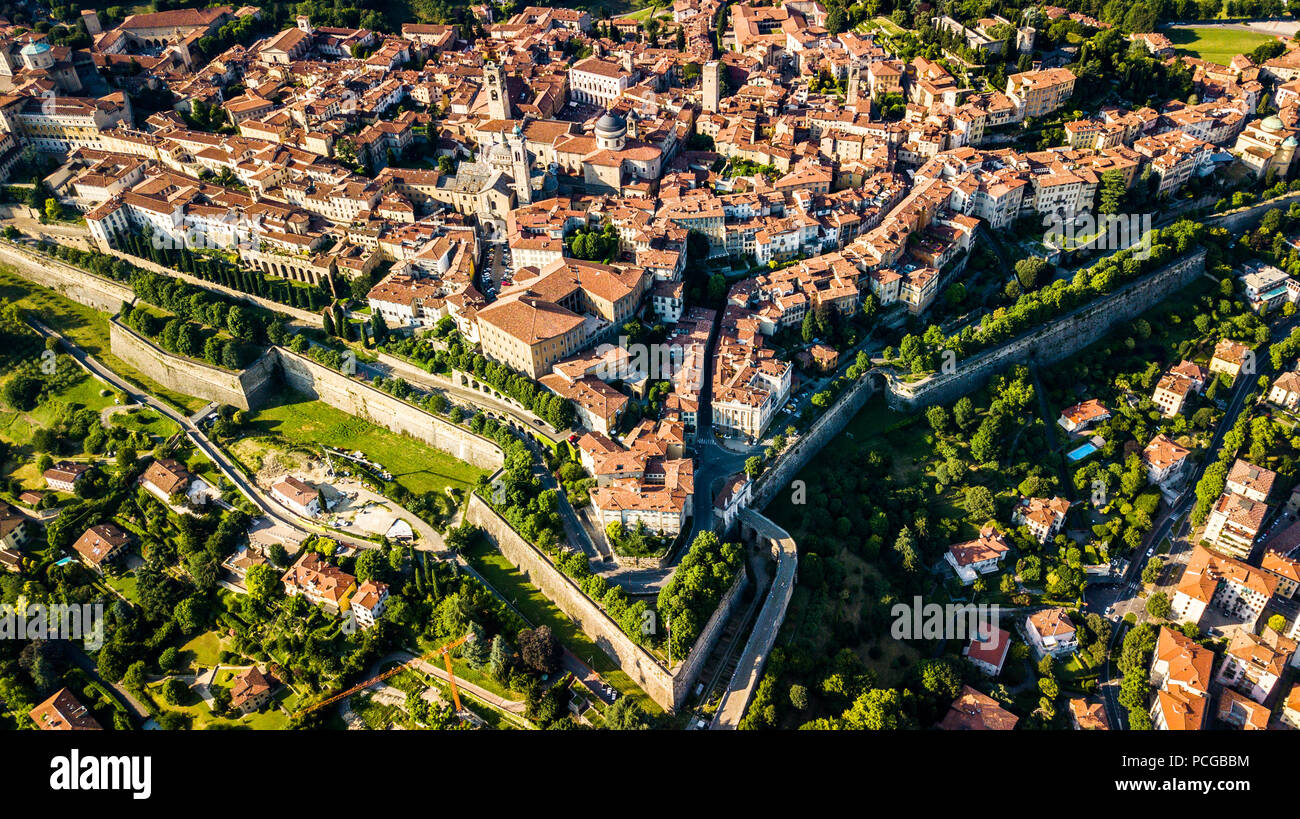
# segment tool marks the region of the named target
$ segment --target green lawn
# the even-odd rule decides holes
[[[881,29],[887,33],[893,35],[904,34],[906,30],[897,25],[889,18],[881,16],[876,16],[872,21]]]
[[[111,415],[111,424],[133,431],[138,431],[159,439],[168,439],[179,431],[179,425],[152,409],[142,407],[117,413]]]
[[[103,580],[107,585],[133,603],[139,603],[139,598],[137,590],[138,586],[138,581],[133,572],[112,577],[107,577]]]
[[[219,661],[221,650],[221,637],[216,631],[208,631],[192,639],[181,647],[181,653],[190,657],[194,665],[208,667],[216,665]]]
[[[497,550],[481,537],[463,555],[489,584],[511,601],[515,607],[533,625],[547,625],[561,642],[582,660],[589,663],[603,679],[626,696],[632,697],[648,713],[659,715],[664,711],[620,669],[594,642],[544,595],[527,581],[519,571]]]
[[[1169,29],[1164,32],[1174,44],[1179,54],[1193,56],[1223,65],[1228,64],[1234,56],[1252,51],[1258,46],[1275,39],[1270,35],[1242,30],[1211,28],[1197,28],[1195,29]]]
[[[20,445],[30,443],[35,426],[50,427],[59,413],[59,404],[64,403],[98,411],[113,403],[113,393],[107,385],[87,375],[60,392],[49,395],[46,400],[29,412],[20,412],[0,407],[0,437],[11,444]],[[9,380],[9,373],[0,376],[0,386]],[[110,392],[102,396],[101,392]]]
[[[618,15],[617,20],[636,20],[642,23],[649,19],[652,14],[659,17],[664,17],[671,18],[671,9],[666,7],[661,8],[655,5],[648,5],[643,8],[622,15]]]
[[[350,451],[359,450],[391,472],[397,482],[413,493],[440,492],[450,486],[466,490],[474,485],[482,471],[448,454],[302,395],[286,392],[280,403],[249,414],[250,435],[278,438],[291,445],[315,449],[324,444]]]
[[[228,719],[215,716],[205,702],[192,692],[192,700],[188,705],[180,706],[169,704],[162,694],[162,681],[146,685],[146,692],[150,700],[161,710],[172,711],[187,715],[192,719],[191,728],[197,730],[214,728],[264,730],[282,730],[288,728],[289,716],[279,709],[279,705],[291,694],[287,688],[281,687],[273,696],[271,701],[263,710],[242,716],[237,719]]]
[[[10,445],[9,459],[12,469],[7,476],[25,488],[44,489],[44,481],[36,467],[36,455],[29,447],[36,429],[53,427],[63,404],[99,411],[112,403],[112,397],[99,394],[108,390],[106,384],[87,376],[59,392],[51,395],[37,407],[28,412],[12,410],[0,405],[0,440]],[[63,455],[75,454],[77,450],[64,446]],[[0,378],[0,387],[8,378],[8,373]],[[80,441],[72,442],[79,448]]]
[[[11,268],[0,266],[0,298],[11,302],[26,310],[82,348],[106,366],[144,390],[189,413],[196,411],[206,405],[208,401],[169,390],[111,353],[107,315],[73,301],[54,290],[35,284],[13,272]]]

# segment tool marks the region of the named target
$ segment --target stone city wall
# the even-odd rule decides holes
[[[274,352],[285,383],[293,389],[318,399],[344,412],[363,418],[391,431],[412,437],[481,469],[492,471],[500,468],[504,464],[503,454],[496,442],[445,420],[385,392],[281,347],[274,347]]]
[[[247,410],[260,407],[275,390],[276,357],[269,351],[243,371],[231,371],[167,352],[146,338],[114,319],[109,319],[110,343],[112,353],[170,390]]]

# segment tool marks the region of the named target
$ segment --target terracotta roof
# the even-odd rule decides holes
[[[1270,495],[1278,476],[1276,472],[1254,465],[1241,459],[1236,459],[1227,477],[1227,483],[1234,483],[1242,485],[1265,496]]]
[[[231,704],[236,707],[240,707],[251,698],[270,691],[272,687],[271,682],[255,665],[238,674],[232,681],[231,696]]]
[[[1190,455],[1190,450],[1178,444],[1163,434],[1159,434],[1143,449],[1142,459],[1150,466],[1163,469],[1181,461]]]
[[[991,527],[985,527],[978,538],[974,540],[950,546],[949,551],[959,566],[964,566],[998,557],[1005,552],[1009,551],[1010,547],[1003,535]]]
[[[997,629],[987,638],[972,638],[965,653],[972,660],[982,662],[993,666],[1000,672],[1008,654],[1012,642],[1010,633],[1002,629]]]
[[[951,705],[949,710],[937,727],[943,730],[1012,730],[1018,722],[1019,718],[1001,707],[995,700],[968,686],[963,686],[959,695]]]
[[[1069,699],[1069,708],[1080,729],[1085,730],[1111,730],[1103,702],[1077,697]]]
[[[1276,578],[1241,561],[1214,553],[1198,544],[1188,562],[1176,591],[1205,603],[1210,603],[1220,581],[1224,581],[1246,588],[1267,598],[1272,597],[1276,589],[1277,582]]]
[[[111,523],[105,523],[90,527],[73,545],[73,549],[94,566],[99,566],[112,553],[129,542],[130,536]]]
[[[170,496],[185,489],[193,476],[184,465],[174,459],[156,459],[149,466],[142,475],[140,480],[153,486],[165,495]]]
[[[1076,629],[1064,608],[1051,608],[1034,613],[1028,617],[1028,621],[1032,624],[1039,635],[1045,638],[1063,638],[1067,640],[1075,634]]]
[[[88,711],[67,688],[62,688],[48,699],[32,709],[29,715],[40,730],[102,730],[101,726]]]

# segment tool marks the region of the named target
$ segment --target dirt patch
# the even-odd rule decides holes
[[[325,475],[325,466],[305,453],[281,449],[259,439],[242,439],[230,445],[230,450],[254,475],[259,485],[269,486],[286,476],[292,474],[304,480],[313,481],[323,479]]]

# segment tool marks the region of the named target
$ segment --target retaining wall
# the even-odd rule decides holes
[[[159,265],[150,260],[139,257],[114,248],[106,250],[99,248],[103,252],[126,261],[140,268],[179,279],[191,284],[236,300],[288,316],[293,322],[316,329],[321,326],[322,318],[321,314],[299,308],[230,288],[215,282],[208,281],[176,269]]]
[[[5,241],[0,247],[0,262],[10,265],[16,273],[38,284],[56,290],[76,302],[111,315],[120,311],[123,304],[131,302],[135,296],[130,286],[88,272],[51,258],[28,251]]]
[[[502,452],[496,442],[437,417],[417,407],[369,385],[346,376],[307,358],[281,347],[273,347],[285,384],[322,401],[342,411],[365,419],[394,432],[410,436],[479,468],[491,471],[501,468],[504,462]]]
[[[978,387],[991,376],[1015,364],[1031,361],[1041,365],[1060,361],[1101,338],[1116,324],[1133,319],[1162,301],[1169,293],[1186,285],[1205,271],[1206,250],[1201,248],[1125,286],[1108,297],[1095,300],[1062,317],[1008,342],[959,362],[953,373],[940,373],[910,384],[890,376],[887,396],[891,408],[909,412],[937,403],[948,403]]]
[[[781,491],[787,488],[800,470],[845,427],[876,391],[880,375],[862,377],[852,384],[814,423],[812,427],[774,461],[756,482],[749,507],[762,510]]]
[[[695,642],[686,660],[672,672],[624,633],[617,623],[589,597],[543,553],[523,538],[476,494],[471,493],[465,514],[466,520],[480,527],[488,538],[522,575],[580,627],[629,677],[657,703],[667,711],[675,711],[686,698],[695,679],[721,633],[748,580],[747,573],[742,570]]]
[[[113,353],[168,389],[247,410],[260,407],[275,390],[276,357],[270,350],[243,371],[233,372],[169,353],[114,319],[109,319],[111,349]]]

